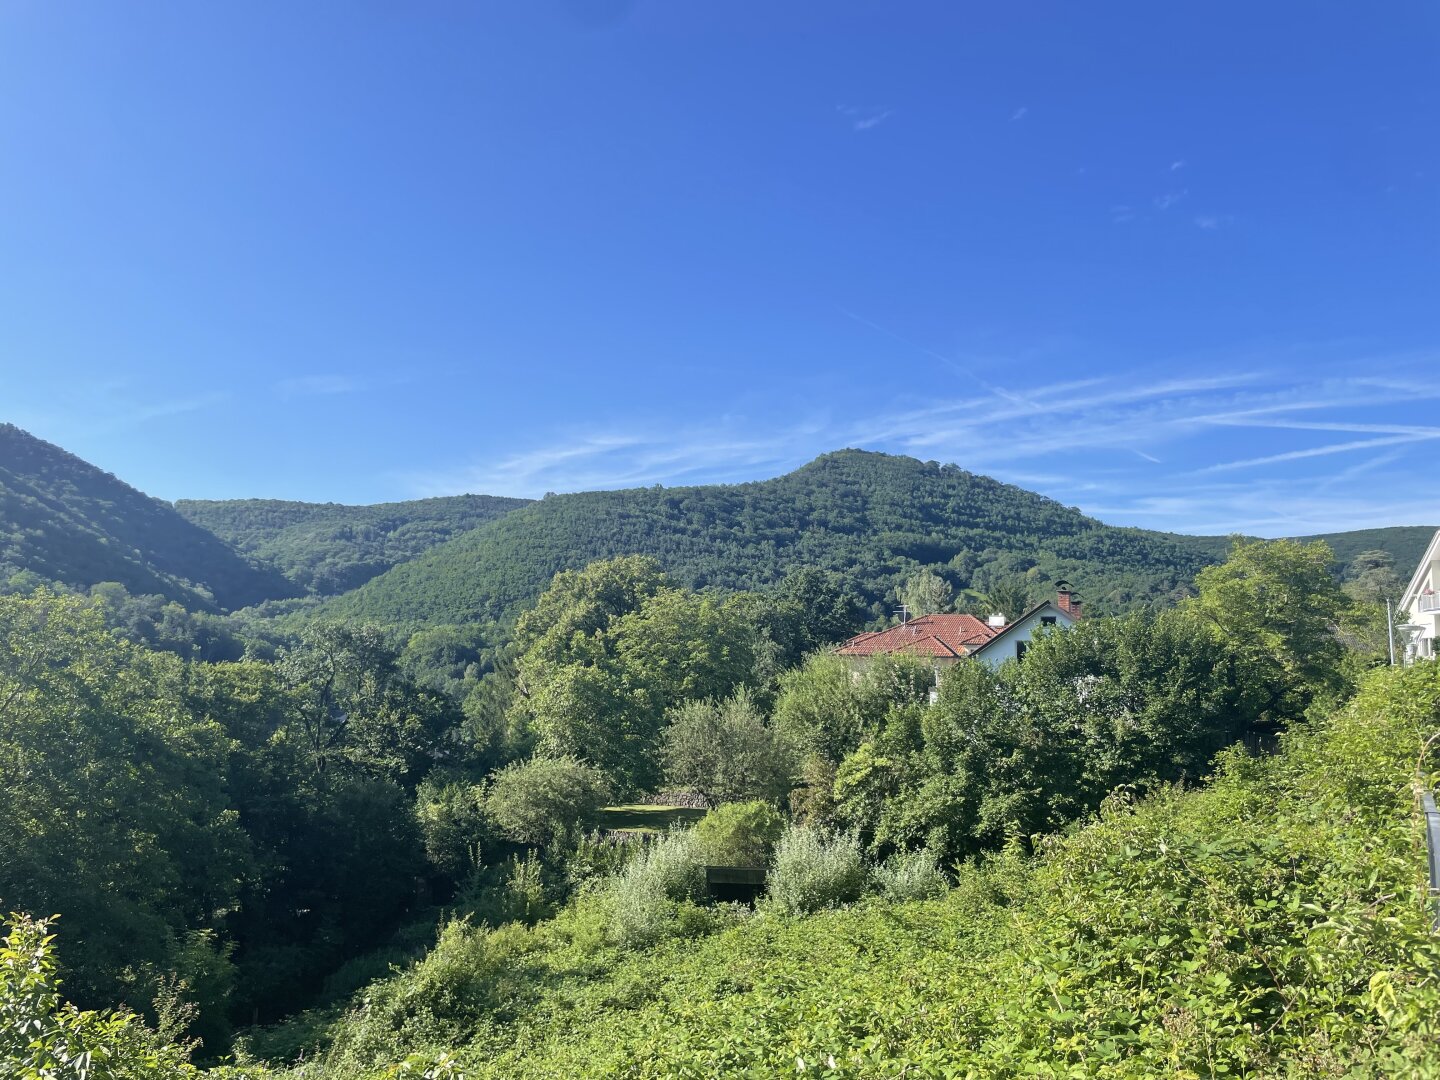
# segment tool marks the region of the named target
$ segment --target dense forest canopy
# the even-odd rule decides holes
[[[1186,594],[1197,571],[1223,558],[1229,541],[1109,526],[1043,496],[947,465],[848,449],[823,456],[802,468],[772,480],[736,485],[639,489],[549,496],[397,567],[324,607],[326,614],[405,624],[505,619],[532,602],[555,572],[622,554],[651,554],[676,581],[695,588],[760,589],[803,566],[835,571],[850,580],[877,618],[888,617],[904,583],[919,567],[929,567],[957,593],[981,596],[1017,577],[1038,593],[1060,578],[1075,583],[1095,612],[1115,612],[1149,601],[1172,601]],[[1363,548],[1386,547],[1393,531],[1400,563],[1423,548],[1418,530],[1377,530],[1363,539]]]
[[[0,436],[0,589],[18,593],[51,581],[82,592],[101,584],[124,589],[127,620],[159,622],[158,605],[177,603],[192,616],[248,607],[240,636],[287,634],[318,611],[319,617],[361,618],[406,627],[480,626],[487,649],[504,644],[511,621],[540,595],[554,573],[618,555],[647,554],[679,585],[746,591],[768,589],[801,567],[842,575],[868,610],[867,622],[884,622],[901,603],[931,605],[939,595],[959,609],[1015,612],[1063,577],[1078,587],[1095,613],[1184,597],[1197,570],[1224,557],[1229,540],[1110,527],[1040,495],[947,465],[853,449],[826,455],[788,475],[754,483],[551,495],[537,503],[477,494],[364,506],[251,500],[158,502],[55,447],[8,426]],[[1328,535],[1343,568],[1379,550],[1402,568],[1415,560],[1431,532],[1419,526]],[[202,634],[201,651],[212,659],[236,650],[213,642],[231,631],[215,625]],[[171,628],[145,630],[137,636],[150,642],[183,638]],[[264,625],[284,613],[296,613],[282,624]],[[931,574],[914,583],[918,568]]]
[[[458,534],[463,533],[526,504],[529,500],[482,495],[460,495],[448,497],[360,506],[261,499],[233,500],[178,500],[174,507],[183,517],[220,537],[239,551],[275,567],[302,589],[320,595],[333,595],[353,589],[397,564],[411,559]]]
[[[1062,578],[1078,583],[1095,611],[1120,610],[1140,602],[1178,598],[1201,567],[1223,556],[1225,542],[1110,527],[1049,499],[957,468],[876,453],[848,450],[826,455],[790,474],[757,483],[583,493],[548,497],[396,568],[325,607],[327,614],[402,623],[449,622],[506,618],[531,602],[556,571],[579,568],[596,559],[634,553],[652,555],[676,581],[695,588],[757,589],[773,584],[800,566],[835,571],[851,580],[875,616],[888,616],[901,584],[919,567],[930,566],[956,590],[984,593],[1007,578],[1022,576],[1041,586]]]
[[[117,582],[134,594],[156,594],[196,610],[230,610],[299,592],[280,572],[250,562],[210,532],[186,520],[167,504],[143,494],[88,463],[9,424],[0,424],[0,583],[17,574],[27,574],[33,582],[56,581],[82,589],[103,582]]]

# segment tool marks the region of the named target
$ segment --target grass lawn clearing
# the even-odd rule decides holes
[[[704,816],[705,810],[684,807],[629,804],[601,808],[597,823],[601,829],[641,832],[662,832],[675,823],[692,824]]]

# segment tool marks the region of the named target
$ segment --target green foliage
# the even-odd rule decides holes
[[[456,882],[482,863],[484,854],[494,845],[494,827],[486,810],[484,786],[446,778],[432,774],[418,788],[416,800],[416,816],[426,855],[432,867]]]
[[[849,578],[874,615],[881,615],[913,573],[927,566],[961,589],[972,586],[964,567],[985,564],[990,575],[1027,574],[1075,582],[1096,613],[1127,608],[1139,602],[1183,595],[1194,574],[1221,554],[1210,540],[1106,526],[1050,499],[953,467],[853,449],[823,456],[791,474],[758,483],[567,494],[532,503],[396,567],[328,605],[328,613],[396,623],[452,623],[502,619],[534,600],[557,572],[624,554],[652,555],[676,583],[693,588],[764,589],[804,566]]]
[[[660,939],[648,949],[617,956],[596,944],[591,926],[602,910],[589,901],[504,942],[471,929],[421,968],[379,987],[336,1031],[345,1053],[331,1054],[322,1075],[349,1078],[380,1071],[412,1053],[450,1052],[469,1077],[514,1080],[579,1075],[768,1077],[814,1071],[837,1077],[1255,1077],[1440,1076],[1440,945],[1433,933],[1412,780],[1422,743],[1440,728],[1440,665],[1369,675],[1353,705],[1331,719],[1286,733],[1277,756],[1227,754],[1212,786],[1188,793],[1165,787],[1146,800],[1110,799],[1098,820],[1042,845],[1032,858],[1013,845],[986,863],[963,867],[956,887],[933,901],[865,904],[798,917],[780,915],[710,925],[700,939]],[[400,1001],[409,1003],[405,1022],[393,1021]]]
[[[191,1046],[166,1039],[145,1027],[134,1013],[82,1011],[62,1000],[53,940],[47,922],[12,913],[6,920],[4,941],[0,943],[0,1074],[11,1080],[169,1080],[200,1075],[188,1062]],[[234,1080],[242,1080],[241,1074],[232,1074]],[[248,1073],[258,1080],[259,1071]]]
[[[32,599],[0,596],[0,756],[7,764],[0,789],[0,894],[8,904],[30,910],[63,910],[75,940],[86,944],[66,956],[73,991],[84,1004],[118,1004],[116,980],[123,970],[135,972],[137,983],[126,996],[136,1009],[148,1005],[163,971],[176,969],[186,929],[212,927],[218,914],[234,908],[253,864],[237,815],[226,799],[227,765],[235,748],[219,724],[187,712],[181,705],[187,671],[174,657],[144,652],[107,634],[98,612],[79,598],[39,595]]]
[[[300,588],[319,595],[333,595],[353,589],[395,565],[414,558],[438,544],[525,505],[528,500],[480,495],[462,495],[404,502],[354,506],[260,499],[238,500],[180,500],[174,505],[179,514],[254,558],[275,567]]]
[[[55,581],[82,590],[101,582],[118,582],[133,594],[154,594],[196,610],[232,609],[295,593],[294,587],[276,572],[252,564],[214,535],[184,519],[167,504],[143,494],[80,459],[9,424],[0,424],[0,583],[18,573],[30,575],[29,584],[19,583],[16,591],[32,591],[37,583]]]
[[[635,557],[593,564],[581,572],[564,572],[517,626],[517,684],[522,694],[512,704],[512,724],[531,726],[545,754],[570,755],[594,764],[623,791],[642,791],[653,788],[659,778],[659,744],[667,710],[685,699],[725,696],[744,679],[752,667],[752,632],[738,603],[669,588],[653,560]]]
[[[203,1037],[207,1055],[225,1051],[231,1016],[270,1018],[303,1004],[334,966],[372,944],[414,900],[416,876],[423,870],[412,800],[388,774],[390,757],[361,754],[364,719],[356,710],[355,744],[344,743],[344,767],[317,771],[305,732],[307,700],[286,686],[273,665],[183,663],[174,656],[144,650],[106,631],[101,609],[82,597],[0,597],[0,757],[8,763],[0,795],[0,896],[17,908],[64,911],[71,933],[61,947],[72,995],[79,1005],[153,1011],[158,993],[183,982],[179,999],[196,1010],[188,1032]],[[398,678],[383,671],[354,674],[357,687]],[[402,701],[413,695],[396,683],[381,698]]]
[[[665,937],[682,933],[680,926],[687,912],[681,905],[699,900],[706,891],[705,857],[701,844],[692,830],[674,829],[657,840],[646,845],[611,883],[609,901],[611,913],[610,938],[621,948],[632,949],[648,946]]]
[[[247,653],[247,643],[233,618],[188,610],[175,601],[159,596],[131,596],[123,586],[114,582],[104,582],[91,587],[89,593],[100,607],[107,626],[118,631],[131,641],[153,649],[172,653],[183,658],[211,662],[238,661]]]
[[[768,865],[773,849],[785,831],[785,820],[768,802],[758,801],[731,802],[711,810],[694,826],[693,834],[704,861],[707,865],[750,867]]]
[[[598,809],[607,800],[608,786],[602,774],[594,767],[570,757],[536,757],[527,761],[513,763],[495,774],[486,795],[486,810],[503,834],[513,841],[559,850],[575,843],[580,834],[592,826]]]
[[[900,598],[912,618],[945,611],[950,606],[953,596],[953,590],[949,582],[926,567],[906,580],[900,592]]]
[[[832,834],[814,827],[792,825],[780,839],[775,848],[774,863],[767,880],[768,903],[777,911],[790,915],[810,913],[852,902],[861,896],[867,884],[867,872],[857,835],[850,833]]]
[[[477,869],[456,899],[456,908],[481,923],[496,927],[515,922],[531,924],[553,913],[553,901],[557,890],[536,853],[532,850],[523,856],[512,854],[507,861],[497,866]]]
[[[1260,711],[1275,719],[1301,715],[1317,694],[1335,693],[1340,688],[1343,647],[1337,634],[1348,601],[1333,576],[1333,553],[1324,542],[1249,541],[1236,537],[1228,560],[1222,565],[1207,568],[1195,578],[1199,594],[1192,606],[1216,627],[1238,658],[1245,680],[1258,695]]]
[[[803,666],[782,676],[774,713],[774,725],[782,740],[799,750],[836,763],[883,728],[886,716],[893,708],[926,703],[935,681],[935,672],[926,659],[905,654],[875,656],[859,671],[850,661],[829,652],[810,655]]]
[[[1189,613],[1171,612],[1085,620],[1070,630],[1038,635],[1021,663],[1010,661],[997,671],[978,663],[960,663],[944,673],[937,702],[929,708],[895,700],[880,726],[839,766],[835,787],[841,820],[860,829],[875,851],[927,848],[948,861],[1002,846],[1008,836],[1050,832],[1090,812],[1119,784],[1147,791],[1169,781],[1203,778],[1215,753],[1252,730],[1258,716],[1226,645]]]
[[[662,736],[660,756],[665,768],[666,783],[671,789],[696,792],[704,797],[710,806],[749,799],[774,800],[783,798],[791,788],[795,767],[790,747],[765,723],[748,691],[743,686],[725,701],[687,701],[671,712]]]
[[[460,721],[451,698],[418,688],[404,677],[399,668],[398,655],[386,634],[376,626],[319,623],[305,627],[299,645],[284,652],[278,665],[297,703],[297,729],[317,773],[340,768],[392,779],[412,789],[435,761],[444,735]]]
[[[1024,576],[1013,574],[1008,576],[992,577],[982,591],[974,593],[967,607],[975,614],[984,618],[996,613],[1003,615],[1008,622],[1017,619],[1030,607],[1033,597],[1033,586]]]
[[[932,899],[944,893],[948,886],[945,875],[940,869],[935,855],[927,850],[897,853],[872,870],[871,879],[874,891],[891,903]]]

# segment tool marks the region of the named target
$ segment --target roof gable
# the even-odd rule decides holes
[[[838,646],[834,651],[840,656],[863,657],[886,654],[902,653],[945,658],[958,658],[973,652],[996,634],[998,630],[972,615],[939,614],[920,617],[885,629],[855,636]]]
[[[996,643],[1008,637],[1015,631],[1026,625],[1032,617],[1048,609],[1054,611],[1059,619],[1063,619],[1067,625],[1072,626],[1078,621],[1074,615],[1065,611],[1052,601],[1046,600],[1030,608],[973,651],[972,655],[977,655]]]

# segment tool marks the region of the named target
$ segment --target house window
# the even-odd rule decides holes
[[[1023,640],[1016,643],[1016,656],[1017,660],[1023,659],[1029,643]]]
[[[1056,616],[1042,616],[1040,621],[1043,626],[1053,627],[1056,623]]]

